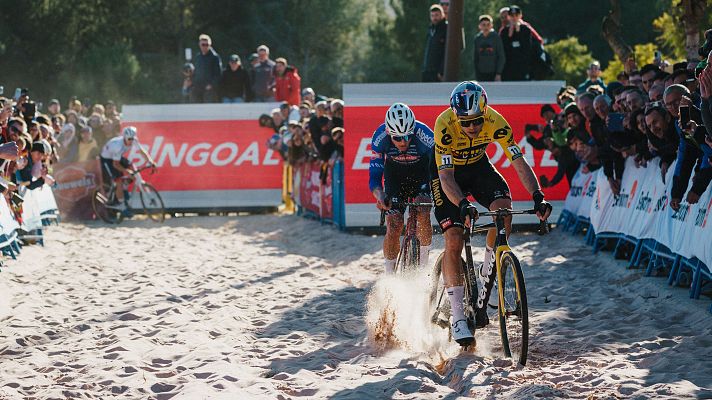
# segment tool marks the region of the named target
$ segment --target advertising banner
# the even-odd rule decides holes
[[[157,163],[158,173],[143,177],[161,193],[167,209],[177,210],[242,208],[247,207],[275,207],[281,203],[282,172],[281,157],[267,147],[266,143],[273,133],[271,129],[260,127],[258,123],[259,115],[269,111],[272,105],[265,103],[246,104],[201,104],[124,106],[122,126],[132,125],[137,127],[140,143]],[[144,162],[139,152],[134,150],[130,154],[130,160],[139,163]]]
[[[407,103],[413,110],[417,119],[432,128],[438,115],[448,107],[449,97],[455,83],[405,83],[401,84],[344,84],[345,116],[345,198],[346,226],[376,226],[379,222],[379,215],[373,204],[374,200],[368,188],[368,166],[372,155],[370,144],[373,132],[384,120],[385,113],[389,106],[395,102]],[[538,176],[547,175],[550,179],[555,173],[558,165],[549,152],[534,150],[524,137],[524,125],[529,124],[541,124],[540,109],[543,104],[552,104],[556,93],[563,83],[558,81],[544,82],[483,82],[488,95],[489,104],[504,116],[513,129],[515,138],[527,160]],[[508,182],[514,202],[524,207],[530,207],[531,197],[522,186],[516,173],[500,147],[493,143],[486,149],[491,161]],[[557,215],[568,192],[568,186],[565,181],[554,187],[545,189],[547,199],[554,201]]]
[[[670,193],[674,168],[674,163],[668,168],[664,183],[658,159],[650,160],[646,168],[636,168],[632,159],[628,157],[619,195],[614,195],[611,191],[607,179],[601,170],[596,171],[597,179],[595,200],[591,205],[589,213],[593,229],[597,233],[609,232],[625,234],[638,239],[653,239],[669,248],[673,252],[688,258],[696,257],[708,265],[712,265],[712,228],[709,216],[712,208],[712,191],[708,188],[697,204],[689,204],[683,201],[678,211],[672,210],[669,205]],[[579,207],[579,215],[585,211]]]
[[[85,161],[87,162],[59,163],[55,164],[53,176],[56,180],[56,185],[53,190],[54,196],[63,219],[70,220],[78,220],[91,219],[93,215],[91,200],[91,196],[94,190],[101,182],[101,174],[98,160]]]

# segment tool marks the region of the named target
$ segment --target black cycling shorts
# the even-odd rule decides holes
[[[488,158],[484,157],[473,165],[455,166],[455,179],[463,194],[471,194],[479,204],[489,210],[489,206],[493,201],[504,198],[511,199],[510,191],[507,183],[502,176],[490,162]],[[431,167],[432,176],[431,185],[435,207],[435,216],[443,232],[453,226],[465,227],[461,219],[458,205],[451,203],[442,188],[440,180],[437,174],[437,167],[433,160]]]
[[[112,180],[122,176],[122,172],[117,169],[112,165],[114,160],[101,157],[100,156],[102,174],[104,183],[109,184]],[[130,164],[129,160],[123,157],[122,157],[119,162],[124,168],[129,168]]]
[[[409,199],[424,198],[430,199],[430,190],[429,186],[430,174],[429,168],[430,160],[428,157],[423,157],[418,161],[411,164],[402,164],[386,160],[384,171],[384,189],[386,198],[398,202],[407,202]],[[394,206],[387,214],[392,214],[398,212],[402,214],[405,210],[405,206]]]

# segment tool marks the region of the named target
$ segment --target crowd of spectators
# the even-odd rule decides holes
[[[274,133],[268,142],[270,148],[280,153],[283,159],[293,166],[297,166],[309,161],[318,161],[324,168],[339,159],[343,159],[344,151],[344,121],[343,117],[344,103],[341,99],[323,99],[317,96],[311,88],[305,88],[302,93],[303,100],[299,106],[293,106],[286,102],[282,102],[279,107],[272,110],[270,114],[264,114],[259,117],[259,125],[273,129]]]
[[[480,81],[522,81],[545,78],[552,72],[550,59],[544,48],[544,40],[531,25],[522,18],[522,9],[518,6],[513,5],[499,9],[499,26],[495,28],[495,22],[492,16],[487,14],[478,17],[478,32],[474,38],[474,79]],[[447,12],[449,0],[443,0],[438,4],[433,4],[429,10],[431,23],[427,32],[422,74],[422,82],[435,82],[442,81],[444,76],[445,52],[447,37]]]
[[[0,181],[0,189],[8,202],[16,220],[21,223],[23,197],[27,190],[34,190],[42,187],[46,184],[53,185],[55,181],[52,175],[53,165],[59,161],[69,162],[86,161],[96,159],[103,144],[120,132],[120,115],[115,103],[109,100],[105,105],[83,103],[75,97],[69,100],[66,112],[62,113],[60,101],[54,99],[49,102],[46,111],[41,110],[41,104],[31,100],[29,89],[18,89],[14,98],[0,97],[2,108],[0,112],[0,170],[2,175]]]
[[[665,181],[669,168],[674,165],[670,203],[671,209],[678,210],[683,201],[694,205],[708,187],[712,178],[712,110],[710,100],[712,93],[712,29],[705,32],[705,41],[699,50],[700,61],[678,63],[669,65],[657,57],[653,63],[638,67],[632,59],[626,63],[627,72],[622,71],[614,82],[604,83],[600,76],[600,65],[594,61],[587,69],[587,79],[577,87],[568,86],[561,89],[556,98],[560,113],[548,105],[541,108],[541,115],[546,124],[527,126],[525,135],[534,148],[550,150],[558,163],[557,173],[551,180],[542,175],[541,180],[543,187],[555,185],[565,177],[570,181],[581,163],[585,171],[592,171],[602,168],[614,194],[619,194],[627,158],[632,158],[636,168],[644,168],[651,162],[658,162],[662,171],[660,178]]]
[[[223,68],[223,61],[213,46],[212,39],[207,34],[200,34],[199,39],[200,52],[194,59],[183,66],[183,74],[182,97],[184,103],[209,103],[278,102],[285,101],[294,106],[299,106],[301,102],[301,78],[296,67],[290,65],[284,56],[273,61],[270,57],[270,49],[265,45],[258,46],[255,53],[250,54],[248,58],[248,65],[243,65],[241,57],[236,54],[231,54],[227,59],[228,68]]]

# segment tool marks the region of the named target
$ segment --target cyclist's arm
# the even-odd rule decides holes
[[[455,179],[454,173],[454,169],[442,169],[437,172],[442,186],[442,189],[445,193],[447,197],[452,204],[458,205],[465,197],[462,191],[457,183]]]
[[[512,165],[517,173],[518,176],[525,189],[531,194],[541,189],[537,178],[533,171],[533,170],[524,157],[520,157],[512,161]]]
[[[370,162],[369,167],[369,188],[376,200],[383,200],[383,191],[382,182],[384,171],[384,155],[379,153],[373,156]]]
[[[137,139],[136,141],[136,145],[139,151],[143,156],[148,163],[154,165],[156,165],[155,161],[152,158],[148,152],[142,147],[138,141]]]

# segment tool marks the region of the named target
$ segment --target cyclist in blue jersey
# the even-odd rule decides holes
[[[416,119],[412,110],[404,103],[394,103],[387,111],[384,124],[380,125],[373,134],[371,146],[373,153],[369,168],[369,188],[376,200],[376,207],[386,212],[386,232],[383,247],[385,273],[390,274],[394,272],[397,255],[400,251],[399,237],[403,227],[405,207],[401,205],[392,205],[393,199],[404,202],[411,198],[418,202],[430,202],[429,175],[429,165],[433,152],[434,143],[432,130]],[[420,266],[427,265],[432,239],[432,226],[430,220],[430,207],[420,207],[418,215],[418,229],[417,234],[420,244]]]

